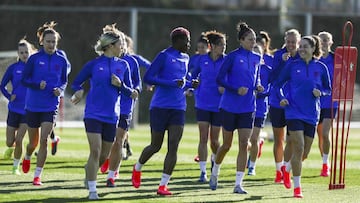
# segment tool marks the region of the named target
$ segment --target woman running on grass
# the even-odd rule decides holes
[[[213,166],[214,157],[219,147],[219,136],[221,128],[221,116],[219,110],[219,105],[221,96],[225,89],[216,83],[216,76],[217,76],[221,66],[224,62],[226,46],[226,35],[216,31],[209,31],[203,34],[209,45],[210,51],[206,54],[200,55],[192,70],[190,70],[192,79],[199,79],[199,85],[194,92],[195,100],[196,115],[198,123],[199,133],[198,153],[199,157],[200,173],[199,182],[207,182],[206,164],[208,155],[208,149],[207,144],[210,136],[211,160],[211,166]]]
[[[274,89],[281,99],[280,104],[285,110],[285,117],[289,134],[286,140],[287,147],[289,146],[291,156],[290,163],[286,165],[283,176],[284,185],[287,189],[291,188],[290,170],[292,169],[294,185],[294,197],[299,198],[303,198],[301,183],[302,162],[307,156],[310,150],[314,137],[316,125],[319,119],[320,111],[320,97],[331,94],[331,90],[330,77],[326,65],[317,59],[321,54],[320,45],[313,36],[305,36],[300,40],[299,47],[299,51],[300,59],[289,62],[280,73],[277,81],[274,85]],[[289,86],[289,94],[284,95],[282,89],[286,82]]]
[[[238,134],[238,146],[239,150],[237,158],[236,169],[236,178],[235,182],[234,193],[243,194],[248,194],[242,185],[247,159],[248,142],[253,128],[255,107],[255,91],[262,92],[263,88],[258,77],[258,67],[260,63],[261,56],[253,52],[256,41],[256,36],[254,31],[245,22],[240,22],[237,27],[238,32],[237,34],[240,46],[227,55],[221,67],[217,79],[218,86],[223,86],[225,90],[221,98],[219,107],[222,117],[223,144],[219,148],[216,153],[215,162],[212,172],[209,184],[212,190],[216,190],[218,185],[218,178],[220,171],[220,166],[225,156],[230,149],[232,143],[234,131],[237,130]]]
[[[114,25],[107,25],[103,28],[103,32],[99,38],[95,46],[95,50],[100,56],[86,63],[72,84],[72,88],[75,92],[72,97],[72,101],[75,105],[81,100],[84,92],[83,87],[84,82],[90,80],[90,89],[86,99],[84,118],[84,123],[90,150],[89,158],[85,166],[85,186],[89,191],[89,199],[99,199],[96,186],[97,172],[99,168],[108,156],[116,134],[116,125],[118,121],[120,113],[118,106],[119,104],[120,92],[134,99],[138,96],[138,91],[131,89],[131,82],[129,66],[127,62],[119,58],[124,53],[126,44],[124,34],[117,29]]]
[[[29,143],[27,146],[26,153],[22,165],[22,169],[24,173],[29,172],[31,156],[40,140],[40,145],[37,157],[37,162],[33,181],[33,185],[42,185],[41,176],[47,155],[47,148],[48,138],[53,130],[56,117],[58,111],[60,96],[65,89],[67,84],[68,69],[70,65],[63,53],[57,49],[58,42],[60,39],[60,34],[53,28],[57,25],[53,21],[49,23],[46,23],[38,29],[37,35],[39,39],[39,43],[44,47],[40,51],[30,57],[27,62],[24,71],[22,81],[23,85],[27,87],[26,100],[25,99],[26,120],[28,125]]]
[[[23,145],[22,142],[27,129],[26,119],[25,114],[25,98],[27,89],[21,82],[22,77],[25,66],[25,64],[30,56],[37,51],[33,45],[24,38],[19,41],[18,46],[18,61],[8,67],[2,79],[0,87],[2,93],[9,100],[8,107],[8,112],[6,132],[6,144],[8,147],[4,154],[4,159],[10,159],[14,151],[14,157],[13,168],[12,172],[16,175],[20,175],[19,167],[23,149]],[[10,81],[12,89],[10,93],[6,86]]]
[[[181,140],[184,128],[186,104],[185,89],[191,83],[186,78],[188,71],[188,67],[189,57],[186,53],[190,47],[190,32],[186,29],[182,27],[176,27],[170,34],[172,45],[159,53],[144,76],[144,82],[150,85],[155,85],[155,91],[150,106],[151,143],[144,148],[137,162],[133,168],[132,179],[132,183],[135,188],[139,188],[141,184],[141,170],[143,165],[156,153],[160,150],[163,142],[165,131],[168,130],[168,150],[164,162],[164,166],[160,183],[157,192],[160,195],[169,195],[173,194],[168,189],[168,184],[177,160],[177,153],[180,140]],[[192,84],[196,86],[196,81]]]

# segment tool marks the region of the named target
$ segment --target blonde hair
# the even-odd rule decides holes
[[[321,37],[323,35],[327,37],[328,37],[330,42],[333,43],[333,38],[331,33],[324,31],[320,32],[319,31],[318,36]]]
[[[134,44],[132,38],[130,36],[126,35],[125,34],[125,39],[127,46],[127,52],[130,54],[134,54],[133,45]]]
[[[125,38],[125,34],[117,29],[116,27],[116,23],[109,25],[107,25],[103,28],[103,32],[99,38],[95,46],[94,45],[95,52],[99,55],[103,54],[108,48],[110,44],[114,44],[119,41],[121,42],[122,46],[122,53],[126,50],[125,43],[126,45]]]
[[[37,53],[37,50],[35,46],[31,43],[26,40],[26,36],[23,37],[23,38],[19,40],[18,45],[18,50],[20,46],[21,47],[26,46],[28,48],[29,56],[35,53],[36,51]]]
[[[287,36],[292,35],[296,36],[298,42],[301,38],[301,35],[299,31],[296,29],[291,29],[285,32],[285,40]]]

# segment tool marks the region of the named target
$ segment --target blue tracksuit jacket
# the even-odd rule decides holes
[[[331,81],[331,85],[333,80],[334,74],[334,53],[331,52],[326,58],[321,57],[320,60],[322,62],[327,66]],[[331,95],[327,95],[320,98],[321,109],[322,108],[330,108],[332,107],[331,100],[332,100]],[[333,107],[337,108],[338,106],[338,102],[334,102]]]
[[[182,79],[185,80],[188,76],[188,66],[189,58],[188,54],[180,52],[172,47],[169,47],[158,54],[147,71],[144,76],[144,82],[151,85],[155,85],[155,91],[151,100],[150,109],[155,107],[169,109],[186,110],[186,99],[184,93],[185,88],[189,85],[189,81],[184,87],[178,87],[176,80]]]
[[[297,59],[287,64],[280,74],[277,81],[275,85],[279,98],[285,98],[289,101],[289,105],[285,106],[285,115],[286,119],[298,119],[310,124],[316,125],[318,121],[320,113],[320,99],[315,97],[312,92],[314,88],[319,89],[322,93],[322,95],[328,95],[331,93],[331,89],[330,78],[326,65],[319,61],[314,59],[307,64],[301,59]],[[281,88],[287,82],[289,86],[289,92],[286,97],[282,92]]]
[[[287,61],[283,61],[282,56],[283,54],[287,52],[287,50],[286,48],[282,48],[274,53],[274,56],[272,68],[272,72],[270,76],[270,82],[273,84],[277,82],[277,79],[280,73],[287,63],[288,63],[293,60],[295,60],[299,58],[299,56],[297,53],[294,57],[290,57]],[[272,86],[271,86],[269,98],[269,105],[276,108],[284,108],[280,106],[280,102],[281,98],[279,98],[277,93],[276,90],[273,90]],[[285,95],[288,91],[288,87],[285,85],[283,89]]]
[[[258,76],[258,67],[260,63],[261,56],[254,52],[245,49],[241,47],[233,51],[226,56],[224,61],[220,69],[219,73],[217,77],[217,81],[218,85],[223,86],[225,89],[224,93],[221,98],[219,107],[224,110],[229,112],[236,113],[244,113],[255,112],[255,94],[256,86],[260,84],[260,80]],[[237,92],[240,87],[248,87],[248,93],[242,96],[237,93]]]
[[[256,98],[256,110],[255,117],[262,118],[266,118],[268,111],[268,97],[270,89],[270,83],[269,78],[272,70],[271,67],[265,64],[261,64],[259,68],[261,83],[261,84],[264,88],[264,91],[261,93],[257,93]]]
[[[102,55],[86,63],[75,79],[72,85],[72,89],[75,91],[82,89],[82,85],[86,80],[90,80],[90,89],[87,95],[84,118],[89,118],[98,120],[103,122],[115,124],[118,120],[120,113],[119,105],[120,93],[121,92],[130,97],[131,93],[131,88],[126,86],[126,84],[131,84],[130,72],[128,63],[125,61],[117,57],[107,57]],[[117,75],[123,83],[120,88],[111,84],[111,75],[113,74]]]
[[[54,111],[58,108],[59,102],[59,98],[53,94],[53,88],[60,88],[62,92],[65,90],[67,83],[67,77],[68,67],[70,66],[68,61],[61,52],[57,51],[50,55],[46,53],[42,48],[40,51],[30,56],[25,66],[22,79],[22,84],[28,88],[27,90],[25,102],[25,109],[34,112],[47,112]],[[40,84],[41,80],[46,81],[46,88],[42,90],[40,88]]]
[[[0,87],[1,91],[5,97],[9,100],[8,107],[9,111],[15,112],[21,114],[25,114],[25,98],[27,89],[21,82],[22,77],[25,65],[25,63],[19,60],[19,61],[9,66],[3,76]],[[11,80],[12,91],[8,93],[6,86]],[[14,101],[10,101],[11,97],[11,95],[16,95],[16,97]]]
[[[124,60],[129,64],[131,80],[132,84],[126,84],[127,86],[137,90],[140,94],[142,88],[140,74],[139,69],[139,65],[134,57],[130,56],[132,55],[125,54],[122,58]],[[128,96],[124,93],[121,93],[120,106],[120,114],[131,115],[132,113],[135,102],[132,98]]]
[[[219,112],[219,106],[221,95],[218,89],[219,86],[216,81],[216,78],[225,58],[225,54],[220,56],[216,61],[213,61],[209,54],[202,55],[198,55],[197,64],[193,64],[193,68],[191,71],[191,75],[192,79],[199,79],[199,86],[194,90],[195,98],[195,107],[204,110],[214,112]]]

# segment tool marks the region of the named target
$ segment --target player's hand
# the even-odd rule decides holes
[[[218,88],[219,93],[222,94],[224,93],[225,89],[224,87],[220,86]]]
[[[321,96],[321,91],[318,89],[314,88],[312,92],[315,97],[317,98]]]
[[[40,83],[40,88],[41,90],[45,89],[47,84],[46,81],[42,80]]]
[[[200,82],[198,79],[193,79],[191,84],[192,84],[193,89],[194,88],[197,88]]]
[[[10,100],[11,102],[15,100],[16,99],[16,95],[14,94],[12,94],[10,98]]]
[[[249,88],[245,87],[240,87],[238,90],[238,94],[242,96],[247,94]]]
[[[173,80],[176,81],[177,85],[179,88],[183,88],[185,84],[185,79],[181,78],[183,79],[177,79]]]
[[[130,96],[132,99],[136,99],[137,98],[139,94],[138,91],[134,90],[133,90]]]
[[[188,89],[183,93],[187,96],[193,96],[193,89]]]
[[[60,96],[61,92],[62,91],[58,88],[53,88],[53,93],[56,97]]]
[[[288,104],[289,106],[289,103],[287,99],[282,99],[280,102],[280,106],[283,107],[287,106]]]
[[[79,103],[82,98],[84,90],[79,90],[75,92],[71,98],[71,102],[74,104],[75,104]]]
[[[287,52],[282,55],[282,59],[283,61],[287,61],[290,57],[291,56],[290,52]]]
[[[153,92],[152,91],[154,90],[155,86],[156,85],[147,85],[146,87],[147,91]]]
[[[262,85],[258,85],[256,88],[257,92],[261,93],[262,92],[264,91],[264,87]]]
[[[122,82],[119,77],[114,74],[112,74],[111,77],[111,84],[115,86],[120,87],[122,86]]]

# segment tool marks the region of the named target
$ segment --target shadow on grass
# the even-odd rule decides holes
[[[37,203],[41,202],[46,203],[50,203],[57,202],[55,203],[72,202],[84,202],[89,201],[87,197],[83,197],[85,198],[52,198],[42,199],[26,200],[26,202],[33,203]],[[9,202],[19,202],[17,201],[6,201]],[[104,201],[108,201],[108,199],[104,199]]]
[[[78,179],[74,179],[72,180],[51,180],[43,182],[43,186],[33,186],[32,187],[32,182],[30,181],[9,182],[4,182],[0,183],[0,188],[12,188],[10,189],[2,189],[0,190],[0,194],[6,194],[20,192],[24,191],[24,189],[18,187],[22,185],[25,187],[31,186],[31,188],[27,188],[26,191],[41,191],[60,190],[64,190],[62,189],[70,190],[74,190],[85,189],[83,185],[79,184],[76,184],[81,182],[83,181]],[[57,184],[55,183],[60,183],[59,185],[55,186],[48,186],[46,185]],[[69,184],[76,185],[74,186],[70,186]],[[17,188],[14,189],[13,187],[17,187]]]

